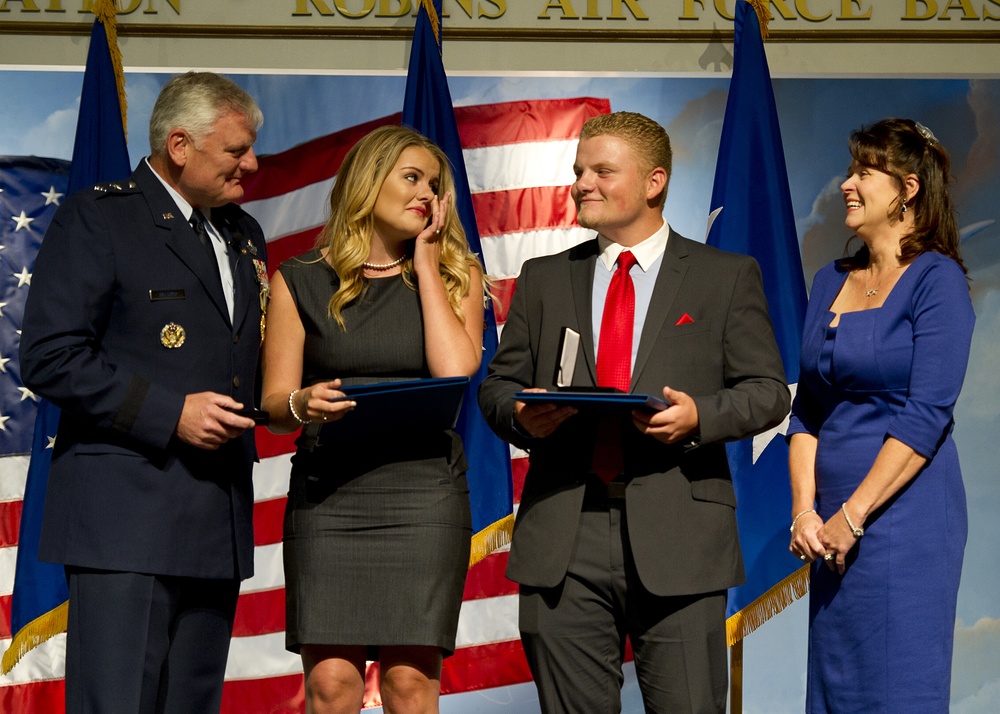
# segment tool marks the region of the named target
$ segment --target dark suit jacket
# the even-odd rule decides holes
[[[235,204],[212,210],[213,223],[242,250],[235,271],[235,324],[231,324],[215,261],[204,249],[170,195],[144,160],[129,181],[105,184],[74,194],[59,208],[39,250],[25,312],[20,354],[24,384],[62,409],[48,483],[40,550],[42,560],[92,568],[206,578],[246,578],[253,574],[252,492],[251,473],[256,454],[252,429],[215,452],[189,447],[172,436],[187,394],[213,390],[252,406],[260,343],[260,289],[253,260],[265,261],[266,242],[258,224]],[[163,344],[160,331],[171,322],[184,328],[183,345],[170,349]]]
[[[789,395],[763,292],[759,267],[753,259],[708,247],[671,232],[643,327],[630,390],[659,397],[666,384],[694,397],[700,420],[700,447],[668,445],[640,433],[623,414],[627,523],[633,558],[644,586],[656,595],[681,595],[717,591],[742,583],[744,574],[735,518],[736,502],[723,442],[744,438],[780,423],[789,410]],[[544,439],[527,438],[513,423],[514,392],[532,386],[553,390],[558,346],[563,327],[571,327],[582,335],[573,385],[594,386],[596,381],[591,295],[599,244],[594,239],[560,254],[529,260],[522,268],[497,352],[479,392],[480,405],[488,423],[502,438],[530,452],[530,463],[515,524],[507,576],[530,587],[554,587],[564,578],[572,552],[595,438],[596,421],[582,413],[564,422],[555,433]],[[686,313],[694,322],[677,324]]]

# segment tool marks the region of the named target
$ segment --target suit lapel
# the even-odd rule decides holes
[[[652,352],[653,348],[662,329],[667,316],[670,312],[688,268],[686,262],[688,251],[683,237],[671,230],[643,326],[631,379],[631,389],[635,385]]]
[[[175,202],[145,162],[141,161],[132,178],[141,189],[152,215],[153,222],[159,228],[164,230],[164,243],[197,278],[201,282],[210,298],[228,324],[229,314],[223,291],[217,263],[203,248],[189,223],[184,218]]]
[[[593,386],[597,384],[596,373],[596,357],[594,349],[594,340],[592,314],[593,310],[592,301],[594,274],[598,253],[598,241],[594,239],[578,246],[571,255],[570,266],[570,284],[577,323],[580,327],[581,343],[591,384],[579,386]]]

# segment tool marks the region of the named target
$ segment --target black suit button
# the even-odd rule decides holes
[[[239,342],[239,333],[234,333],[233,338],[233,343],[236,344]]]
[[[235,376],[233,379],[233,383],[234,387],[238,388],[240,385],[240,380],[239,376]]]

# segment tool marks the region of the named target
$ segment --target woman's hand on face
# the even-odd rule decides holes
[[[416,269],[424,263],[436,271],[440,260],[442,236],[441,232],[451,198],[451,194],[446,194],[440,199],[433,197],[428,205],[431,211],[431,216],[427,225],[416,237],[414,253],[414,265]]]
[[[295,394],[296,408],[301,418],[310,421],[322,423],[337,421],[356,406],[356,402],[345,398],[344,392],[340,391],[341,383],[340,378],[330,381],[319,382],[300,390]]]

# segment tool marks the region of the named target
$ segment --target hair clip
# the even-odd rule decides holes
[[[919,122],[915,122],[915,127],[919,134],[927,141],[931,143],[939,143],[936,137],[931,130]]]

